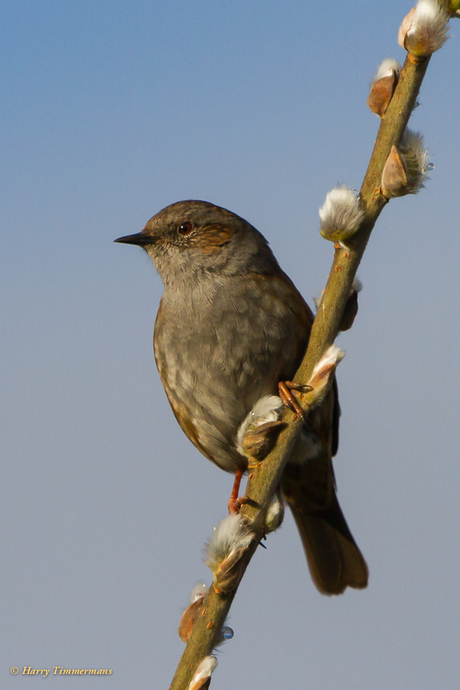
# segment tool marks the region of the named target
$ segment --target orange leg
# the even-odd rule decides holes
[[[241,506],[242,505],[247,502],[247,498],[244,496],[239,498],[238,495],[242,478],[245,470],[238,469],[235,474],[235,478],[232,490],[228,504],[228,510],[230,514],[234,514],[238,513]]]

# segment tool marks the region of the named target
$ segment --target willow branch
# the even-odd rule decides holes
[[[347,248],[337,247],[329,276],[312,329],[307,351],[294,380],[298,382],[307,382],[321,357],[337,336],[341,320],[354,278],[376,220],[387,202],[380,189],[380,184],[383,168],[393,145],[399,146],[416,101],[417,96],[429,62],[429,58],[415,59],[409,54],[404,64],[398,84],[387,111],[382,120],[360,194],[365,215],[358,231],[347,243]],[[300,417],[296,418],[287,410],[283,418],[288,424],[281,432],[274,448],[258,467],[250,473],[246,493],[250,500],[240,511],[247,519],[255,536],[241,563],[242,575],[253,555],[264,532],[263,522],[267,506],[280,481],[284,468],[303,423]],[[224,623],[237,590],[233,590],[230,594],[219,594],[211,587],[205,600],[202,614],[196,623],[193,632],[177,668],[170,690],[186,690],[200,661],[211,653],[218,643],[220,631]]]
[[[371,158],[360,192],[361,204],[365,212],[365,217],[358,232],[347,243],[347,249],[337,248],[328,280],[313,326],[307,352],[296,376],[297,381],[307,380],[317,362],[323,353],[334,341],[338,333],[341,319],[352,284],[374,225],[382,210],[388,201],[380,192],[380,183],[383,169],[393,145],[399,146],[416,101],[430,58],[424,58],[418,62],[413,62],[412,56],[407,56],[406,60],[395,92],[380,126]]]

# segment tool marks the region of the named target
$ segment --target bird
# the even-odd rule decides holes
[[[162,280],[164,288],[155,322],[154,335],[154,354],[160,377],[173,412],[181,428],[199,451],[222,470],[241,476],[248,468],[248,457],[238,448],[237,437],[239,426],[262,397],[276,394],[280,382],[292,380],[306,350],[314,315],[295,285],[281,268],[264,236],[248,222],[233,212],[205,201],[185,200],[168,205],[151,218],[141,232],[118,238],[115,242],[140,246],[147,252]],[[285,467],[281,480],[281,491],[292,512],[300,534],[314,584],[325,595],[341,594],[348,587],[359,589],[367,587],[369,569],[348,527],[337,498],[332,458],[337,452],[340,409],[335,378],[325,399],[308,413],[308,421]]]

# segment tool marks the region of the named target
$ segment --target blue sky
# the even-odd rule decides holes
[[[111,243],[118,236],[136,232],[162,207],[181,198],[201,198],[227,207],[246,218],[267,236],[279,261],[311,305],[326,281],[334,248],[319,236],[318,210],[327,191],[338,183],[360,187],[379,122],[365,106],[370,80],[383,57],[405,58],[396,41],[398,25],[411,4],[272,1],[196,2],[23,1],[2,3],[1,81],[2,179],[1,330],[2,566],[1,608],[3,616],[0,675],[3,687],[30,688],[31,678],[10,676],[9,667],[113,668],[113,675],[97,679],[98,688],[168,687],[183,648],[175,629],[196,580],[211,578],[201,560],[202,546],[224,514],[232,479],[202,458],[177,427],[156,374],[150,341],[162,283],[142,251]],[[451,40],[431,61],[411,126],[423,132],[435,169],[421,194],[390,202],[377,224],[359,271],[364,286],[356,325],[338,341],[348,354],[338,370],[342,408],[341,445],[335,464],[341,504],[370,568],[369,589],[330,600],[319,596],[311,582],[291,516],[252,561],[229,618],[236,636],[221,649],[215,687],[291,687],[453,690],[459,686],[458,503],[460,426],[458,422],[459,269],[459,22],[452,21]],[[93,689],[96,679],[47,678],[57,690],[73,683]]]

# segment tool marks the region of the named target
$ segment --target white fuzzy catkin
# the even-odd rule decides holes
[[[198,690],[203,687],[204,684],[212,674],[218,664],[217,659],[214,655],[210,655],[205,657],[200,663],[196,670],[191,682],[188,687],[188,690]]]
[[[336,367],[345,356],[345,351],[335,345],[331,345],[325,352],[319,361],[316,365],[313,370],[312,375],[310,380],[313,381],[321,372],[323,370],[332,366]]]
[[[398,43],[409,52],[418,57],[428,56],[440,49],[447,39],[449,15],[445,8],[445,4],[439,0],[420,0],[404,19],[399,30],[398,37]]]
[[[278,497],[276,491],[272,498],[269,506],[266,513],[264,521],[265,529],[267,533],[275,531],[281,525],[284,518],[284,502],[281,493]]]
[[[415,194],[421,189],[428,178],[429,171],[432,167],[428,162],[428,150],[424,148],[423,135],[407,128],[398,149],[393,146],[382,173],[381,187],[383,193],[387,198],[398,197],[410,194]]]
[[[380,64],[373,80],[373,82],[377,81],[382,78],[391,76],[394,71],[399,77],[401,71],[401,67],[400,63],[396,60],[392,58],[385,58]]]
[[[371,111],[380,118],[384,116],[393,97],[394,92],[397,86],[401,70],[400,64],[394,58],[388,58],[383,60],[378,69],[370,88],[367,104]]]
[[[359,198],[354,190],[345,185],[341,185],[328,192],[324,203],[319,210],[319,214],[321,223],[320,232],[327,239],[332,241],[341,243],[353,235],[358,228],[364,216],[364,214],[360,206]]]
[[[249,529],[241,516],[237,514],[231,514],[220,522],[219,526],[214,532],[213,538],[207,542],[205,549],[205,554],[204,561],[214,573],[222,562],[240,550],[246,548],[250,543],[253,537],[253,533]]]
[[[249,428],[254,428],[268,422],[274,422],[279,420],[283,407],[282,399],[277,396],[264,396],[257,401],[253,408],[248,414],[238,429],[237,438],[237,449],[242,455],[246,455],[243,446],[243,439]]]
[[[428,163],[428,149],[424,149],[424,140],[422,134],[414,131],[407,128],[402,139],[399,149],[405,163],[408,180],[408,193],[416,193],[424,186],[424,182],[427,180],[429,171],[432,166]]]

